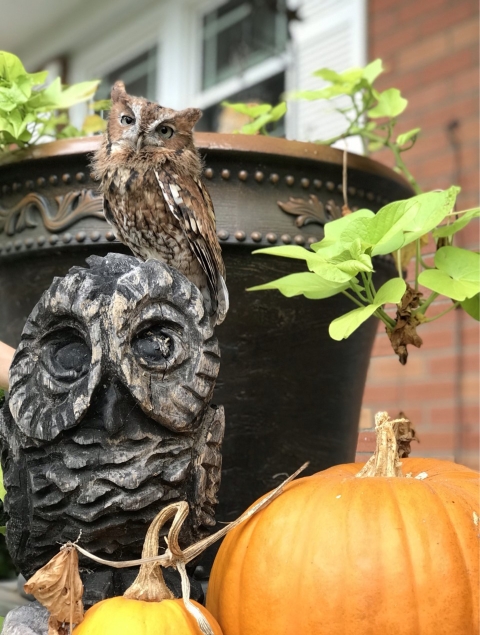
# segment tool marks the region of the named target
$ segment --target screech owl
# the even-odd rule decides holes
[[[157,260],[142,262],[131,256],[110,254],[104,258],[93,256],[88,259],[89,268],[74,267],[64,278],[56,278],[29,316],[10,370],[10,394],[0,414],[1,457],[6,488],[7,544],[15,564],[27,578],[58,552],[59,544],[79,538],[83,547],[107,559],[122,560],[140,557],[142,544],[149,523],[164,506],[177,500],[187,500],[191,510],[182,536],[184,546],[207,534],[212,525],[221,469],[221,447],[224,425],[223,408],[209,405],[219,368],[219,348],[199,290],[176,270]],[[86,590],[86,604],[123,591],[133,570],[111,570],[83,559],[83,577]]]
[[[225,269],[217,236],[214,211],[211,199],[201,179],[202,161],[193,143],[193,127],[202,114],[199,109],[189,108],[178,112],[142,98],[127,95],[123,82],[117,81],[111,92],[112,104],[106,133],[102,145],[95,155],[92,163],[94,175],[100,182],[103,195],[105,216],[115,229],[119,240],[128,246],[135,255],[145,260],[158,259],[176,268],[198,287],[204,297],[208,310],[218,324],[223,321],[229,306]]]

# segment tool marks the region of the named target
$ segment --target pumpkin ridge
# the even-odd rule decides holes
[[[472,497],[469,492],[466,497],[464,488],[459,487],[457,482],[453,483],[449,483],[448,481],[433,481],[427,478],[422,481],[424,485],[428,485],[428,487],[434,491],[437,496],[439,495],[438,492],[445,490],[451,494],[462,499],[462,501],[466,503],[467,506],[471,508],[472,504],[471,499]]]
[[[463,547],[458,535],[458,530],[452,519],[449,511],[437,489],[432,486],[432,484],[428,483],[428,479],[425,479],[425,483],[433,493],[439,502],[438,507],[444,510],[444,517],[447,519],[456,543],[458,552],[461,554],[461,560],[463,564],[464,572],[467,579],[470,592],[468,595],[469,603],[471,623],[474,623],[475,619],[475,608],[472,600],[473,596],[472,580],[469,571]]]
[[[348,559],[351,553],[355,553],[355,548],[352,544],[351,535],[347,529],[350,525],[350,519],[354,510],[348,499],[355,499],[358,481],[355,477],[355,474],[349,474],[348,476],[341,478],[339,484],[342,490],[341,493],[342,498],[347,496],[347,503],[343,505],[345,511],[342,519],[339,524],[340,524],[342,536],[341,543],[344,547],[343,552],[344,562]],[[341,585],[343,589],[348,589],[347,582],[349,576],[347,567],[342,567],[343,579]],[[341,611],[344,615],[348,612],[345,603],[345,598],[346,594],[341,594]],[[345,629],[343,634],[346,634]],[[336,628],[338,629],[338,624]]]
[[[435,481],[435,487],[439,490],[445,490],[461,500],[465,505],[468,510],[472,512],[476,510],[472,507],[472,496],[469,492],[465,492],[465,489],[463,487],[459,487],[457,482],[453,483],[449,483],[448,481]],[[432,483],[430,481],[429,486],[432,487]],[[427,483],[429,479],[425,479]]]
[[[388,486],[391,491],[391,498],[398,513],[398,516],[401,521],[402,529],[402,539],[403,551],[405,555],[408,566],[410,578],[414,580],[413,588],[417,587],[417,579],[415,573],[415,568],[413,564],[412,550],[411,549],[410,541],[408,540],[409,532],[407,531],[408,525],[405,519],[403,507],[398,500],[396,488],[396,481],[389,478],[388,481]],[[414,591],[412,594],[415,602],[416,633],[420,633],[422,632],[420,620],[418,599]]]

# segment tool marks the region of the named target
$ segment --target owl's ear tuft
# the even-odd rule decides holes
[[[200,109],[196,108],[188,108],[181,111],[177,114],[176,119],[187,125],[191,128],[195,127],[194,126],[201,117],[203,113]]]
[[[123,101],[127,95],[125,88],[124,82],[118,79],[115,83],[111,91],[111,97],[113,102]]]

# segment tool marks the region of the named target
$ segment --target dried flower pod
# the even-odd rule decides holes
[[[78,563],[78,553],[73,543],[68,543],[62,546],[60,552],[55,556],[43,567],[36,572],[24,585],[25,592],[31,594],[44,606],[48,609],[51,615],[49,622],[49,635],[63,635],[61,625],[67,622],[70,626],[70,633],[73,624],[78,624],[83,620],[84,612],[82,600],[83,592],[83,585],[79,574]]]

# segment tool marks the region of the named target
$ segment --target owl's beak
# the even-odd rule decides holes
[[[138,153],[141,149],[144,141],[144,139],[143,135],[139,135],[138,139],[137,140],[137,147],[136,149]]]

